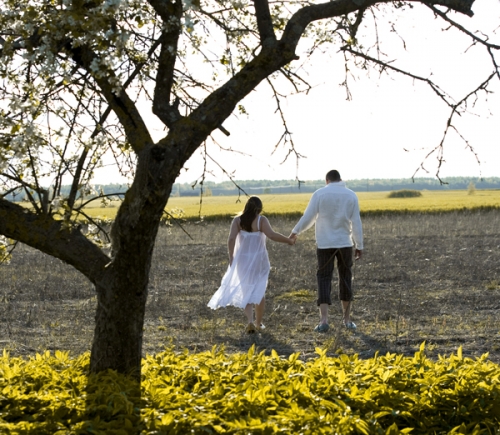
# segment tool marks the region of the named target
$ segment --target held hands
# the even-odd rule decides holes
[[[291,233],[289,237],[288,236],[289,240],[289,244],[291,245],[295,245],[297,239],[297,235],[295,233]]]

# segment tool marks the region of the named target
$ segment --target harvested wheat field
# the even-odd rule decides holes
[[[307,231],[293,247],[268,241],[271,269],[266,300],[265,330],[261,334],[249,335],[244,332],[245,318],[241,310],[231,307],[214,311],[205,306],[219,284],[228,264],[226,242],[230,221],[186,223],[182,230],[179,226],[163,227],[159,232],[150,279],[150,290],[144,335],[144,353],[153,354],[171,345],[193,351],[207,350],[215,345],[223,345],[227,352],[247,351],[253,343],[261,351],[269,352],[273,349],[285,356],[298,351],[304,360],[314,356],[315,347],[325,348],[329,355],[344,353],[372,357],[376,352],[412,355],[425,340],[427,356],[448,355],[462,345],[464,355],[475,357],[488,352],[491,360],[500,363],[500,211],[469,213],[383,215],[364,218],[365,246],[364,257],[354,267],[354,286],[353,319],[359,327],[355,332],[341,328],[340,304],[334,304],[330,311],[332,328],[325,335],[312,332],[317,321],[314,229]],[[1,304],[0,309],[0,343],[12,356],[29,355],[47,350],[69,350],[72,356],[90,350],[96,299],[91,284],[76,271],[59,261],[24,246],[18,246],[10,265],[0,265]],[[275,230],[288,235],[296,220],[283,217],[270,219]]]

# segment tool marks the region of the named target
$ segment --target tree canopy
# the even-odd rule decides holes
[[[308,82],[300,73],[309,56],[317,50],[339,50],[339,61],[346,64],[346,75],[355,68],[402,74],[427,84],[450,109],[444,140],[456,116],[461,115],[475,99],[487,96],[494,80],[500,79],[494,34],[486,34],[480,29],[468,29],[461,16],[473,16],[473,0],[406,1],[386,0],[280,1],[252,0],[31,0],[2,0],[0,15],[0,192],[0,234],[11,240],[20,241],[73,265],[97,287],[98,303],[91,367],[95,371],[112,368],[122,371],[140,371],[142,329],[151,256],[158,227],[175,180],[186,161],[218,129],[229,135],[223,124],[231,114],[246,111],[240,102],[262,82],[267,82],[273,91],[274,103],[283,120],[283,140],[292,156],[296,151],[280,102],[282,93],[276,83],[284,78],[294,92],[308,91]],[[377,25],[389,26],[404,39],[404,31],[388,18],[394,9],[408,13],[415,7],[428,7],[447,29],[468,35],[472,45],[484,48],[491,60],[491,70],[464,96],[457,98],[447,94],[439,83],[400,68],[389,53],[384,52],[377,33]],[[81,226],[81,218],[86,218],[83,200],[92,189],[92,176],[108,154],[122,173],[130,176],[130,185],[109,235],[98,222],[94,222],[102,232],[96,237]],[[9,192],[24,190],[31,207],[23,207],[7,200]],[[164,135],[154,138],[150,127],[153,119],[164,125]],[[301,39],[307,43],[299,58],[297,48]],[[68,194],[62,191],[64,184],[72,185]],[[442,143],[437,145],[436,152],[441,153]]]

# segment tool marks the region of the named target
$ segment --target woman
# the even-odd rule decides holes
[[[265,306],[265,295],[270,267],[266,244],[266,238],[291,245],[295,244],[295,238],[290,238],[274,231],[267,218],[261,215],[263,206],[259,197],[253,196],[247,200],[243,213],[233,219],[230,229],[228,240],[229,266],[222,280],[221,285],[207,305],[213,309],[230,305],[244,309],[248,322],[246,329],[247,333],[254,333],[264,328],[262,322]],[[254,306],[255,308],[255,321],[254,318]]]

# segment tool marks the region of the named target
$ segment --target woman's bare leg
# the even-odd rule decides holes
[[[253,323],[253,304],[247,304],[244,310],[248,320],[248,324]]]
[[[263,319],[265,308],[265,298],[263,298],[260,303],[255,305],[255,318],[256,316],[255,323],[258,329],[259,328],[260,328]]]

